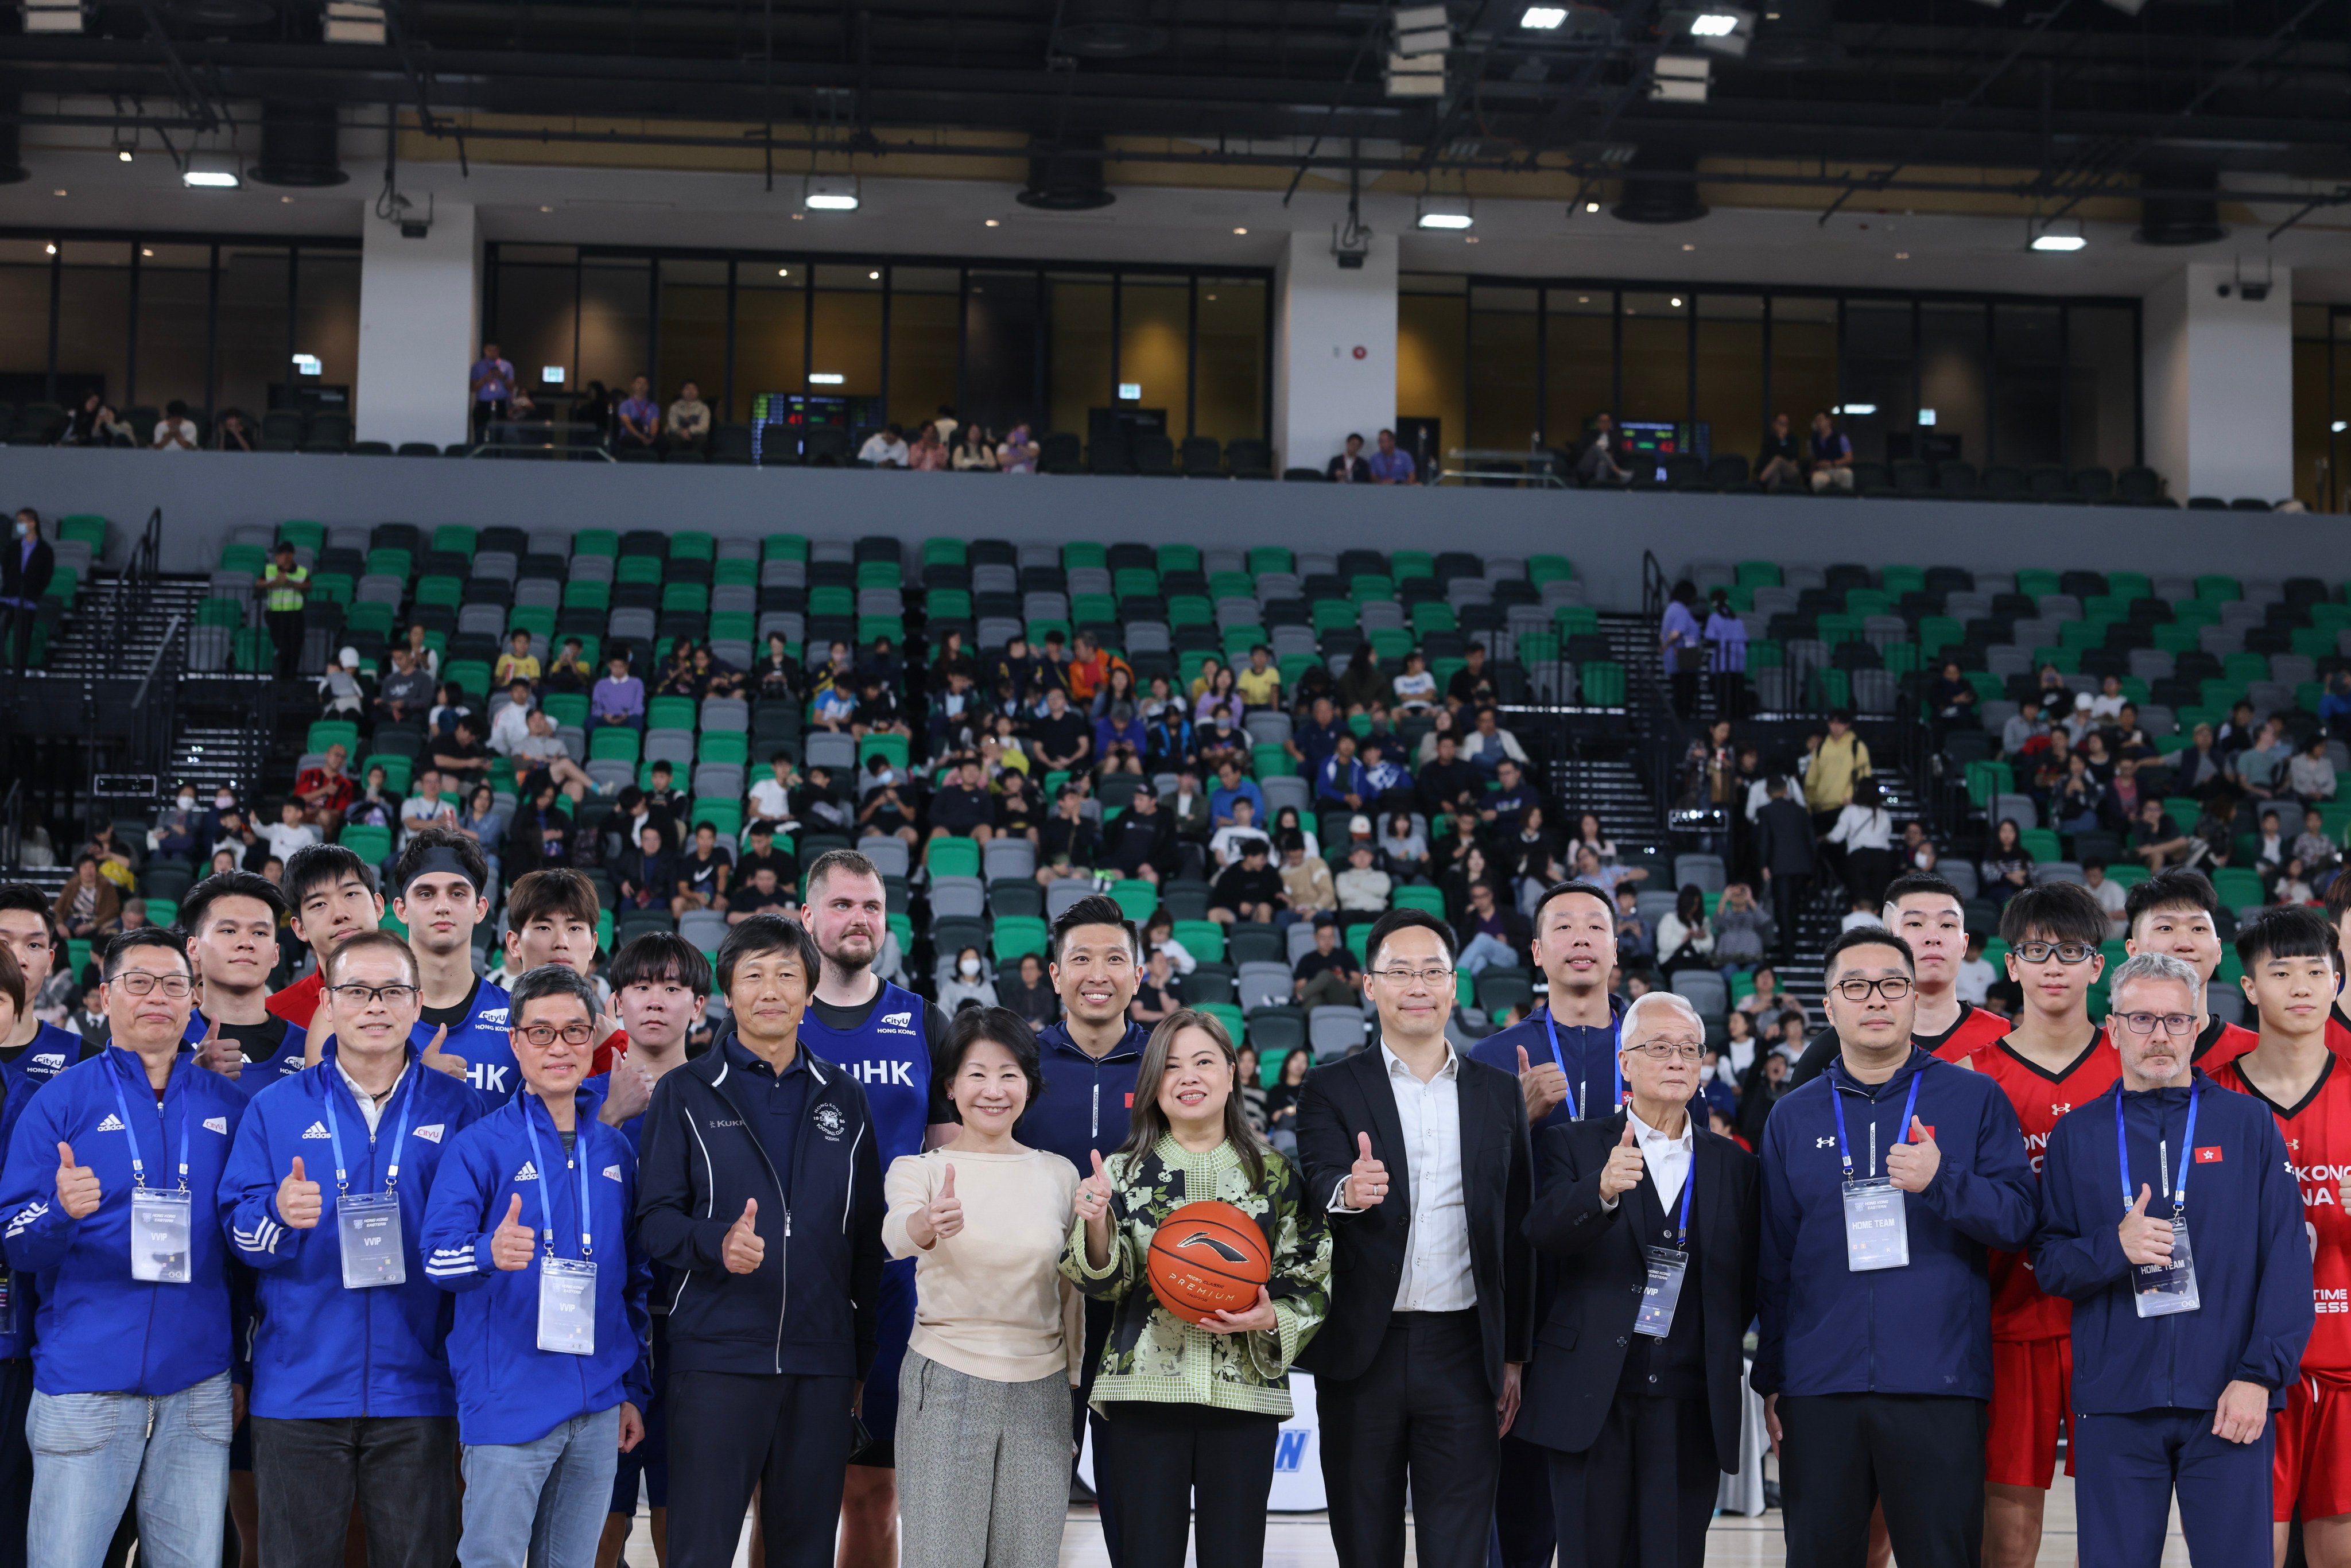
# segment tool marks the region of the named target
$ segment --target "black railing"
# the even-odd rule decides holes
[[[128,736],[131,767],[139,771],[156,772],[169,763],[177,724],[180,678],[185,670],[187,623],[185,616],[174,613],[165,626],[156,650],[131,696],[130,706],[132,718]]]

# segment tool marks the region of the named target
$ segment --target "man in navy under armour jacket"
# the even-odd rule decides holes
[[[459,1536],[456,1400],[444,1349],[453,1320],[452,1298],[427,1275],[422,1245],[429,1194],[441,1160],[459,1133],[483,1113],[484,1099],[461,1080],[422,1065],[410,1040],[421,1006],[416,958],[401,937],[381,930],[354,936],[329,955],[323,997],[334,1034],[320,1063],[257,1093],[239,1128],[219,1196],[220,1220],[237,1256],[259,1276],[251,1405],[260,1554],[274,1568],[340,1568],[353,1500],[362,1511],[371,1568],[448,1568]]]
[[[1987,1249],[2022,1250],[2034,1231],[2037,1194],[2011,1102],[1989,1077],[1937,1060],[1912,1043],[1916,970],[1907,944],[1882,927],[1860,926],[1841,936],[1826,952],[1827,1009],[1842,1048],[1828,1070],[1774,1105],[1760,1153],[1763,1181],[1759,1342],[1750,1383],[1767,1400],[1767,1426],[1780,1456],[1788,1560],[1819,1568],[1863,1568],[1873,1506],[1881,1502],[1894,1552],[1904,1568],[1977,1568],[1983,1528],[1985,1422],[1992,1379]]]
[[[874,1360],[883,1259],[881,1170],[867,1099],[855,1076],[808,1051],[799,1035],[822,963],[815,939],[799,922],[760,914],[733,927],[717,954],[716,977],[732,1020],[708,1052],[663,1075],[643,1120],[640,1240],[668,1279],[669,1568],[728,1568],[754,1488],[760,1485],[765,1568],[831,1568],[858,1391]]]
[[[2041,1181],[2043,1220],[2032,1260],[2041,1287],[2073,1301],[2073,1416],[2080,1560],[2085,1568],[2150,1568],[2160,1560],[2174,1490],[2190,1557],[2198,1565],[2266,1563],[2272,1552],[2273,1411],[2283,1408],[2314,1324],[2313,1271],[2300,1187],[2272,1111],[2251,1097],[2220,1088],[2191,1061],[2202,988],[2194,967],[2169,955],[2139,954],[2116,970],[2107,1033],[2122,1055],[2117,1087],[2060,1119],[2049,1138]],[[2189,1267],[2175,1272],[2184,1225]]]
[[[592,1568],[620,1454],[643,1439],[642,1411],[651,1394],[647,1361],[649,1265],[632,1236],[636,1165],[626,1139],[595,1118],[596,1099],[581,1089],[594,1050],[599,997],[585,977],[565,964],[528,969],[511,988],[512,1048],[523,1089],[455,1137],[434,1176],[425,1220],[426,1272],[457,1298],[448,1350],[457,1401],[465,1488],[459,1563],[469,1568]]]
[[[106,956],[102,996],[113,1047],[56,1075],[28,1103],[16,1124],[0,1192],[0,1213],[11,1267],[37,1275],[36,1382],[27,1428],[37,1467],[28,1538],[33,1568],[97,1568],[135,1493],[143,1555],[162,1568],[196,1568],[219,1562],[231,1434],[241,1411],[231,1387],[232,1307],[227,1250],[216,1218],[216,1191],[246,1099],[234,1084],[197,1067],[180,1049],[194,994],[184,946],[175,934],[147,926],[119,936]]]

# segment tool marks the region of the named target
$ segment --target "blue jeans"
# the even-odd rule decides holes
[[[1520,958],[1508,945],[1489,934],[1480,933],[1461,947],[1457,957],[1457,967],[1475,976],[1489,967],[1510,967],[1520,962]]]
[[[140,1519],[140,1556],[156,1568],[218,1568],[234,1414],[229,1377],[225,1372],[167,1396],[104,1393],[31,1396],[26,1435],[34,1456],[35,1481],[28,1526],[28,1568],[98,1568],[134,1494]]]
[[[465,1483],[463,1531],[457,1558],[464,1568],[592,1568],[611,1495],[618,1460],[619,1406],[569,1419],[532,1443],[465,1446],[460,1466]]]

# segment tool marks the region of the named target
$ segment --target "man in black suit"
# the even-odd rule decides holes
[[[1486,1559],[1499,1438],[1514,1420],[1531,1324],[1531,1252],[1522,1234],[1531,1186],[1524,1098],[1515,1076],[1455,1053],[1444,1036],[1455,993],[1453,935],[1426,911],[1398,909],[1380,918],[1367,938],[1365,973],[1381,1019],[1379,1047],[1319,1069],[1307,1081],[1298,1109],[1298,1148],[1311,1200],[1327,1205],[1333,1239],[1330,1313],[1297,1364],[1314,1375],[1332,1531],[1341,1568],[1401,1568],[1408,1474],[1421,1568],[1480,1568]]]
[[[1792,954],[1797,921],[1814,868],[1815,838],[1811,819],[1801,802],[1789,799],[1785,777],[1774,776],[1767,784],[1768,800],[1757,815],[1757,857],[1770,894],[1784,963]]]
[[[1760,1188],[1755,1157],[1695,1123],[1688,1109],[1698,1082],[1705,1027],[1685,999],[1662,991],[1639,998],[1623,1018],[1621,1061],[1632,1101],[1625,1113],[1555,1126],[1541,1138],[1539,1192],[1525,1226],[1533,1246],[1557,1268],[1557,1287],[1527,1375],[1520,1436],[1547,1449],[1562,1568],[1698,1568],[1722,1473],[1740,1469],[1744,1388],[1742,1337],[1757,1308]]]
[[[9,543],[0,557],[0,643],[5,643],[12,670],[21,675],[26,668],[38,604],[54,574],[54,550],[42,538],[38,514],[27,507],[16,513]]]

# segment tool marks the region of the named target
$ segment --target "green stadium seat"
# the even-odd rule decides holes
[[[470,559],[477,551],[478,531],[468,525],[448,524],[435,528],[431,537],[430,549],[436,552],[447,551],[464,555]]]
[[[969,838],[944,837],[928,841],[923,861],[933,877],[976,877],[980,874],[981,856],[979,846]]]
[[[2265,897],[2258,873],[2247,868],[2234,866],[2216,869],[2211,875],[2215,894],[2223,907],[2232,910],[2264,904]]]
[[[642,739],[636,729],[622,727],[602,727],[590,732],[588,753],[590,761],[615,760],[634,764],[641,756]]]
[[[58,539],[62,542],[82,542],[89,544],[93,560],[102,560],[107,549],[108,521],[104,517],[93,514],[72,514],[62,517],[58,522]]]
[[[670,540],[669,559],[708,561],[715,558],[715,537],[707,531],[687,530],[674,534]]]
[[[645,723],[648,729],[682,729],[691,731],[696,727],[697,707],[693,698],[684,696],[666,695],[651,698],[647,704]]]
[[[1163,574],[1178,571],[1198,571],[1202,565],[1202,555],[1197,546],[1187,544],[1162,544],[1156,548],[1155,554],[1159,571]]]
[[[1395,909],[1418,909],[1433,915],[1442,919],[1447,917],[1445,895],[1440,888],[1422,885],[1405,885],[1394,888],[1391,894],[1390,908]]]
[[[1157,909],[1159,903],[1157,891],[1152,883],[1139,878],[1129,878],[1113,883],[1111,895],[1129,919],[1140,925],[1148,921]]]
[[[1625,672],[1622,664],[1613,661],[1594,661],[1583,664],[1578,671],[1581,706],[1591,707],[1620,707],[1625,705],[1626,694]]]
[[[994,923],[991,944],[993,955],[999,963],[1016,963],[1022,956],[1033,954],[1042,958],[1048,951],[1048,924],[1040,916],[999,916]],[[934,841],[935,843],[951,841],[968,843],[968,841]]]
[[[339,841],[371,866],[378,865],[391,856],[392,844],[392,832],[388,828],[367,824],[346,824],[341,831]]]
[[[806,536],[793,533],[782,533],[767,536],[762,544],[762,559],[784,559],[806,561],[809,558],[810,544]]]
[[[306,737],[305,751],[323,753],[331,746],[339,744],[344,747],[348,756],[356,756],[359,737],[358,727],[354,722],[340,720],[319,720],[309,725]]]
[[[2043,828],[2021,829],[2020,836],[2023,848],[2035,862],[2053,862],[2064,859],[2058,834],[2053,830]]]
[[[1226,945],[1223,928],[1218,923],[1207,920],[1173,922],[1172,934],[1196,962],[1221,963],[1225,961]]]
[[[1197,1010],[1217,1019],[1223,1027],[1236,1049],[1245,1043],[1246,1029],[1246,1017],[1241,1009],[1230,1003],[1205,1003]]]
[[[1527,569],[1528,580],[1538,587],[1549,581],[1573,580],[1575,574],[1568,558],[1554,554],[1539,554],[1528,557]]]
[[[1290,549],[1281,547],[1255,547],[1247,553],[1248,571],[1252,578],[1270,572],[1285,573],[1295,571],[1295,557]],[[1160,566],[1163,571],[1173,570],[1167,559],[1167,547],[1162,547]],[[1193,565],[1196,567],[1196,549]]]

